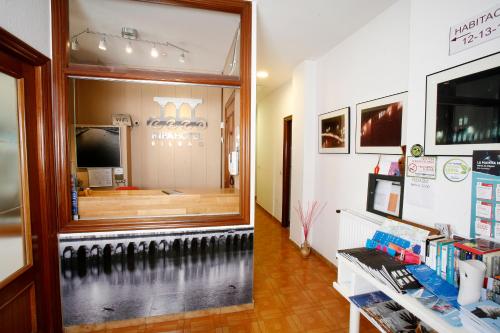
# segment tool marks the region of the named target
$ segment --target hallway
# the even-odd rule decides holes
[[[66,330],[70,332],[142,333],[165,332],[277,332],[348,332],[349,316],[349,305],[331,286],[336,277],[336,270],[315,255],[303,260],[298,250],[288,238],[288,231],[284,229],[261,208],[257,205],[256,212],[254,255],[254,299],[255,303],[253,309],[229,313],[222,313],[218,310],[203,310],[184,314],[135,319],[98,325],[77,330]],[[360,332],[377,332],[375,328],[367,321],[362,319]]]

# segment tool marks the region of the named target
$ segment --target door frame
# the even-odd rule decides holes
[[[32,239],[33,257],[32,264],[24,267],[9,278],[0,290],[0,309],[14,300],[16,296],[25,291],[33,283],[35,287],[36,311],[36,327],[38,332],[62,332],[62,324],[59,282],[59,263],[57,233],[57,220],[55,200],[55,186],[54,152],[51,101],[51,64],[50,59],[5,30],[0,27],[0,66],[4,72],[18,78],[23,74],[23,83],[25,123],[25,132],[28,181],[29,193],[29,209]]]
[[[291,184],[291,156],[292,134],[292,115],[283,118],[283,153],[282,176],[282,217],[281,221],[282,227],[287,228],[290,224],[290,206]]]

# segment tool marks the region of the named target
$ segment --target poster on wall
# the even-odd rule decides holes
[[[470,231],[471,237],[492,238],[500,241],[500,150],[494,151],[473,151],[473,164],[471,206],[471,224]]]
[[[403,136],[404,122],[407,105],[407,92],[400,93],[365,102],[357,104],[356,146],[356,153],[390,154],[401,155],[401,147],[404,143]]]
[[[427,76],[425,138],[425,155],[466,156],[471,156],[474,150],[492,150],[497,149],[500,142],[500,97],[498,93],[500,85],[500,52],[492,55],[439,72]]]
[[[350,135],[349,131],[350,117],[349,119],[350,108],[346,107],[338,110],[319,115],[319,153],[335,153],[348,154],[350,145],[349,140]]]

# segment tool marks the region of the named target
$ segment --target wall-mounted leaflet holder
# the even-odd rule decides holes
[[[369,174],[367,204],[367,211],[386,217],[389,215],[402,218],[404,186],[404,177],[383,175]]]
[[[239,152],[237,151],[233,151],[229,153],[228,158],[228,163],[229,173],[231,176],[235,176],[238,175],[239,171]]]

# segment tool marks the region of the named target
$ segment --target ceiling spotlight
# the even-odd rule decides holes
[[[105,37],[102,37],[100,40],[98,48],[104,51],[108,50],[107,49],[107,46]]]
[[[185,60],[186,62],[184,51],[179,57],[179,59],[178,59],[180,63],[185,63]]]
[[[154,46],[151,48],[151,52],[150,53],[152,57],[157,58],[159,55],[159,53],[156,47],[157,46]]]
[[[133,50],[130,40],[127,44],[125,49],[126,53],[130,54],[134,51]]]
[[[80,46],[77,38],[75,38],[71,43],[71,49],[74,51],[78,51],[80,48]]]
[[[263,79],[267,78],[269,75],[270,74],[266,71],[258,71],[257,73],[257,77]]]

